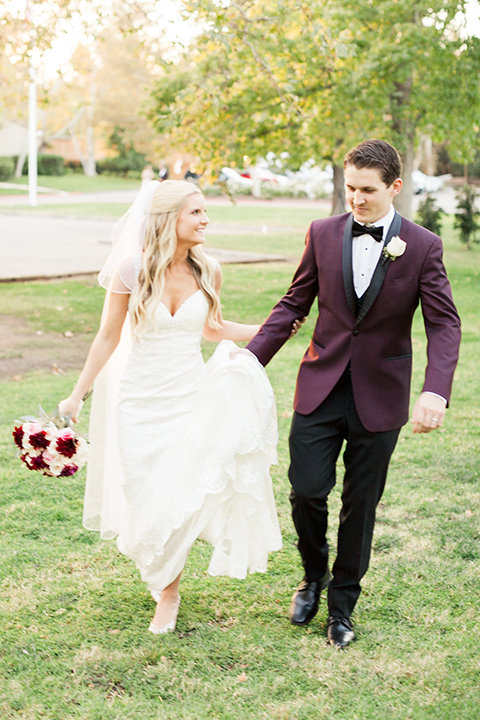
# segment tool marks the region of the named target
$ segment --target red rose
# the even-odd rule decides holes
[[[16,425],[12,434],[14,439],[15,444],[16,444],[19,449],[23,449],[23,443],[24,431],[22,427],[22,426],[17,427]]]
[[[25,453],[20,456],[20,459],[26,464],[29,469],[31,469],[30,464],[30,455],[29,457],[28,453]]]
[[[76,438],[67,436],[68,437],[59,437],[56,442],[56,448],[59,453],[64,456],[70,458],[74,456],[76,452],[77,446]]]
[[[51,441],[47,439],[45,430],[40,432],[33,434],[29,436],[29,441],[33,448],[39,450],[43,450],[47,448]]]
[[[42,454],[39,454],[41,455],[31,457],[30,459],[30,463],[29,468],[32,470],[41,471],[49,467],[43,458]]]
[[[78,470],[79,469],[77,465],[73,464],[64,467],[59,476],[60,477],[64,477],[73,476]]]

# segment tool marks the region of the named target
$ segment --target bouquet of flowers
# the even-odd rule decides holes
[[[89,456],[88,440],[74,431],[69,417],[56,415],[55,417],[49,415],[40,407],[41,417],[26,416],[21,418],[22,422],[16,425],[12,434],[17,447],[20,458],[30,470],[38,471],[45,475],[57,477],[68,477],[73,475],[85,464]]]

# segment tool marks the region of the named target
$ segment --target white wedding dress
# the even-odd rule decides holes
[[[244,578],[248,571],[266,571],[269,552],[280,549],[281,539],[269,472],[270,464],[276,461],[277,426],[273,392],[264,369],[252,355],[241,353],[230,359],[233,342],[222,341],[206,365],[201,354],[201,339],[208,309],[205,294],[199,289],[185,301],[173,317],[163,303],[159,303],[133,345],[126,368],[117,368],[118,383],[114,372],[100,377],[95,388],[91,419],[92,457],[88,467],[84,522],[87,528],[100,530],[103,537],[118,535],[117,543],[121,552],[134,560],[153,597],[158,600],[161,590],[172,582],[182,570],[193,542],[199,537],[211,542],[213,550],[208,570],[210,574]]]

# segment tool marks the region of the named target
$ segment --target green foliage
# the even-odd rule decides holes
[[[145,166],[146,158],[144,154],[139,152],[134,148],[133,141],[128,138],[125,128],[116,125],[109,139],[108,145],[117,151],[117,156],[104,159],[96,163],[97,172],[115,174],[126,177],[133,173],[140,173]]]
[[[455,214],[454,225],[455,229],[459,230],[459,238],[469,249],[472,242],[478,242],[477,234],[480,229],[480,212],[476,207],[476,200],[478,196],[477,189],[473,186],[465,185],[456,192],[457,203],[457,211]]]
[[[379,137],[394,143],[403,155],[407,183],[399,202],[409,205],[412,193],[409,180],[416,136],[421,132],[429,133],[436,142],[446,142],[453,160],[471,161],[478,145],[478,117],[480,110],[480,84],[470,80],[480,72],[480,38],[466,37],[454,29],[453,20],[466,5],[466,0],[339,0],[332,4],[327,0],[299,3],[295,0],[263,0],[253,3],[220,3],[215,0],[194,0],[184,3],[187,11],[196,14],[198,26],[204,29],[185,53],[184,62],[167,62],[153,94],[150,118],[158,132],[169,136],[172,145],[195,150],[204,165],[243,167],[245,155],[253,160],[270,152],[291,154],[293,164],[310,159],[340,165],[346,150],[368,137]]]
[[[0,181],[6,181],[10,179],[13,175],[15,170],[15,163],[13,158],[9,157],[0,157]]]
[[[440,208],[437,209],[435,199],[428,194],[420,204],[417,213],[417,221],[420,225],[429,230],[437,235],[441,235],[442,227],[442,217],[446,213]]]
[[[37,159],[37,169],[38,175],[49,176],[63,176],[66,171],[65,162],[62,156],[51,154],[38,154]],[[22,175],[28,175],[28,158],[24,164],[22,171]]]

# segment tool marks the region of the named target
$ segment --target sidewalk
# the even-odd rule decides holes
[[[85,274],[98,272],[109,254],[111,246],[110,233],[116,220],[80,219],[78,218],[0,214],[0,281],[47,278]],[[224,250],[207,247],[206,252],[214,257],[221,263],[250,263],[284,261],[284,256],[258,253]]]
[[[85,193],[79,192],[54,192],[50,191],[44,192],[38,196],[38,206],[42,206],[54,204],[85,204],[89,203],[102,204],[131,204],[136,196],[138,189],[120,190]],[[284,207],[301,208],[316,206],[317,207],[330,207],[330,200],[326,199],[310,200],[306,198],[285,198],[259,199],[248,196],[242,196],[235,199],[235,204],[241,206],[260,206],[271,207],[277,205]],[[28,192],[17,195],[0,195],[0,206],[9,206],[28,205]],[[207,206],[231,206],[233,202],[227,197],[206,197]]]
[[[116,220],[74,217],[55,217],[33,212],[26,214],[0,214],[0,281],[67,276],[98,272],[109,253],[110,247],[110,231]],[[92,193],[42,194],[38,199],[39,206],[55,204],[130,204],[138,191],[127,190]],[[223,263],[251,263],[286,260],[284,256],[247,252],[222,250],[207,247],[206,251]],[[266,200],[243,197],[237,199],[237,205],[249,206],[314,207],[323,208],[330,206],[329,200],[316,200],[285,198]],[[243,226],[239,224],[211,223],[209,230],[211,236],[222,233],[268,232],[267,226]],[[455,195],[453,187],[445,187],[436,194],[437,205],[449,213],[455,212]],[[28,201],[25,195],[19,196],[0,196],[0,207],[26,205]],[[207,198],[207,206],[231,205],[231,200],[223,198]],[[422,201],[422,195],[414,197],[414,209]],[[283,231],[298,231],[298,228],[283,227]]]

